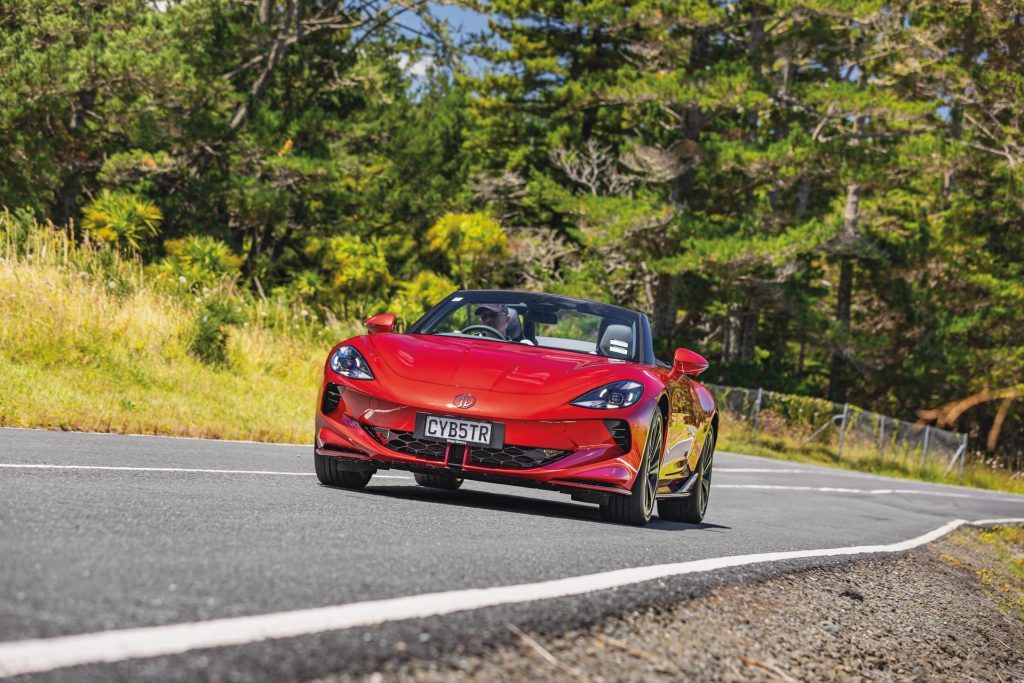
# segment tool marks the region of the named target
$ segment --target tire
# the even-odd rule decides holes
[[[658,502],[658,515],[662,520],[697,524],[701,523],[705,516],[710,495],[715,439],[714,429],[710,427],[697,466],[697,480],[693,488],[693,492],[690,496],[683,498],[662,500]]]
[[[654,511],[657,482],[661,464],[661,454],[664,437],[664,419],[660,410],[656,406],[651,421],[643,456],[629,496],[621,495],[611,495],[607,503],[602,504],[600,509],[602,518],[607,521],[635,526],[644,526],[650,519]]]
[[[446,473],[414,473],[414,477],[418,485],[428,487],[446,490],[455,490],[459,489],[463,482],[463,478],[458,478]]]
[[[316,474],[320,482],[325,485],[357,490],[365,487],[369,483],[374,471],[352,471],[342,469],[337,459],[314,452],[314,461]]]

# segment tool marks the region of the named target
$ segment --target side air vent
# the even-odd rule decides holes
[[[631,435],[628,422],[621,420],[607,419],[603,421],[605,425],[617,446],[624,452],[629,452],[631,448]]]
[[[324,391],[321,408],[321,411],[326,414],[335,411],[338,407],[340,403],[344,388],[334,383],[328,383]]]

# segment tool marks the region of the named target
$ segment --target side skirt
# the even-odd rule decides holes
[[[661,499],[682,498],[691,496],[693,492],[693,489],[697,482],[697,473],[692,473],[680,488],[673,492],[668,494],[658,495],[656,498]]]

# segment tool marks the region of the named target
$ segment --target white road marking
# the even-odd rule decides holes
[[[762,473],[795,474],[813,474],[815,470],[803,469],[764,468],[732,467],[726,467],[714,466],[714,473],[726,472],[739,473]]]
[[[146,467],[116,466],[68,465],[36,464],[18,464],[0,463],[0,468],[23,469],[85,470],[116,471],[160,472],[169,473],[198,473],[221,474],[264,475],[295,476],[315,476],[315,472],[297,472],[250,470],[213,469],[188,468]],[[412,477],[393,475],[385,475],[375,474],[373,478],[407,479]]]
[[[169,655],[197,649],[239,645],[417,618],[424,618],[506,604],[531,602],[606,590],[652,580],[746,565],[810,558],[902,552],[929,543],[969,522],[954,520],[921,536],[893,544],[754,554],[632,568],[534,583],[433,593],[317,608],[214,620],[0,643],[0,676],[22,675],[81,665]],[[1002,523],[1024,523],[1022,519],[998,520]]]
[[[271,446],[298,447],[311,450],[312,444],[296,444],[276,442],[264,442],[248,440],[220,439],[204,437],[196,437],[150,434],[106,432],[84,431],[70,431],[41,428],[19,427],[5,427],[1,430],[14,430],[74,434],[82,434],[100,436],[153,438],[204,441]]]
[[[958,498],[979,499],[989,501],[1024,502],[1024,499],[999,496],[998,492],[991,492],[993,495],[978,495],[962,493],[916,489],[894,489],[890,488],[868,489],[862,489],[839,487],[828,487],[789,485],[750,484],[723,484],[715,483],[712,488],[719,489],[742,489],[767,490],[803,491],[873,495],[908,494]]]
[[[826,467],[797,469],[793,468],[776,468],[766,467],[762,468],[750,467],[724,467],[716,466],[713,472],[772,474],[792,474],[838,476],[868,478],[879,478],[879,475],[863,472],[859,472]]]

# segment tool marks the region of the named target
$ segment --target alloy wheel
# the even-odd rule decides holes
[[[663,421],[659,416],[653,422],[647,445],[647,470],[644,490],[645,496],[645,515],[648,519],[653,513],[656,502],[656,493],[660,472],[660,455],[663,432]]]
[[[712,442],[710,438],[706,438],[700,462],[700,513],[702,517],[706,511],[710,494],[713,458]]]

